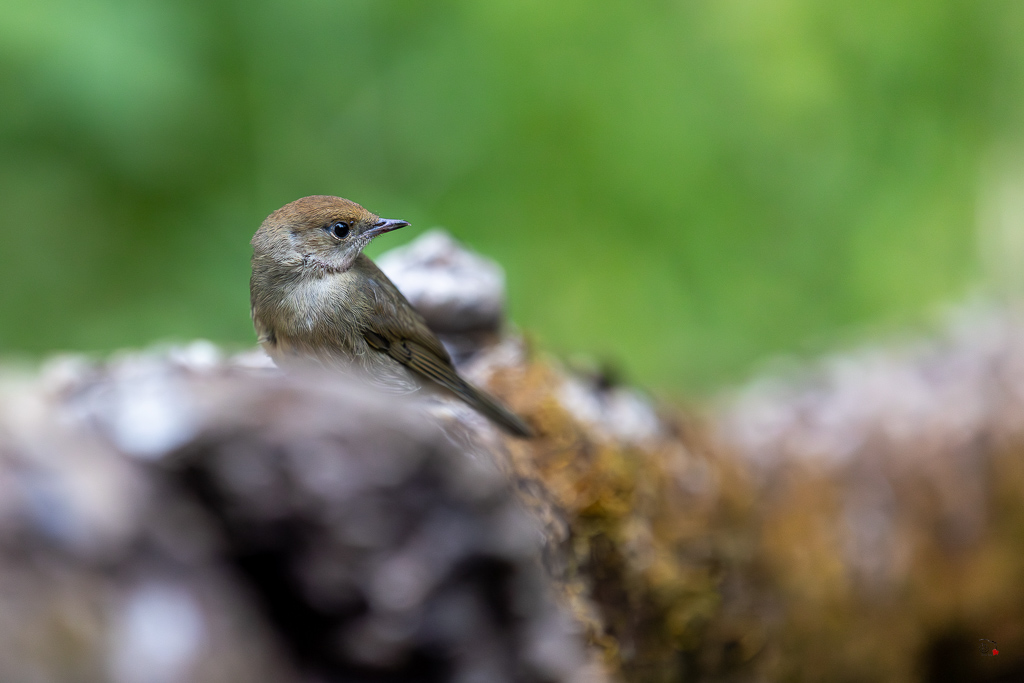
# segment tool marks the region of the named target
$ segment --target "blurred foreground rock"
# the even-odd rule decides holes
[[[749,386],[708,420],[665,407],[600,375],[569,372],[501,328],[501,290],[473,303],[473,285],[490,266],[435,235],[394,263],[417,272],[417,304],[458,348],[462,372],[507,401],[540,435],[531,441],[509,439],[461,403],[433,399],[398,401],[342,379],[280,375],[259,353],[230,357],[205,342],[95,361],[55,358],[36,373],[5,373],[0,398],[0,681],[165,683],[221,681],[896,681],[1015,680],[1024,663],[1024,326],[1007,310],[980,311],[958,320],[940,340],[850,354]],[[486,312],[461,326],[436,321],[473,305]],[[981,655],[981,638],[998,642],[999,656]]]
[[[38,380],[5,392],[0,437],[0,681],[215,681],[362,680],[575,681],[587,672],[577,630],[555,606],[538,561],[541,538],[535,523],[522,511],[494,463],[459,450],[419,410],[350,383],[325,383],[208,362],[209,349],[199,344],[170,354],[124,356],[97,367],[70,359],[50,365]]]

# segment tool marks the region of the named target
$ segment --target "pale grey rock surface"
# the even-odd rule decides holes
[[[551,600],[540,558],[543,536],[513,496],[486,440],[449,438],[461,425],[456,414],[443,430],[416,404],[337,379],[286,376],[245,356],[229,359],[207,342],[118,356],[105,363],[69,356],[50,362],[40,374],[8,379],[0,392],[0,681],[154,683],[392,681],[589,681],[584,649],[571,621]]]
[[[599,387],[585,377],[569,375],[565,379],[558,394],[561,404],[577,419],[591,428],[596,435],[612,442],[620,442],[633,445],[651,445],[666,434],[652,403],[637,390],[623,386]]]
[[[788,375],[762,377],[734,394],[722,410],[719,422],[722,437],[748,458],[769,463],[792,457],[841,467],[863,452],[884,445],[905,457],[930,461],[936,452],[969,449],[970,443],[988,433],[1010,434],[1024,429],[1024,315],[1018,310],[977,304],[954,311],[936,338],[868,347],[833,355]]]

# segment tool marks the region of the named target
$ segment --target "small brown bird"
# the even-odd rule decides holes
[[[331,196],[310,196],[295,201],[270,214],[250,241],[254,250],[250,285],[252,316],[259,342],[277,365],[285,367],[312,364],[327,368],[355,368],[364,372],[373,382],[391,391],[411,392],[423,386],[437,386],[447,390],[515,436],[532,436],[532,430],[524,421],[487,394],[459,377],[446,350],[421,316],[376,265],[361,250],[378,235],[409,225],[406,221],[382,219],[350,200]]]

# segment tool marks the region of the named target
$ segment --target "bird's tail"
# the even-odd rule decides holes
[[[462,380],[458,386],[449,387],[452,391],[469,405],[487,417],[503,429],[512,435],[524,438],[530,438],[534,437],[534,431],[526,422],[487,393]]]

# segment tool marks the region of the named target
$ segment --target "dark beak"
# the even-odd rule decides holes
[[[373,227],[363,233],[363,235],[372,238],[384,233],[392,231],[410,225],[410,223],[402,220],[386,219],[382,219],[375,223]]]

